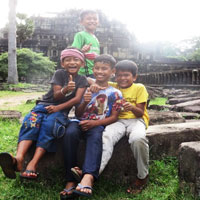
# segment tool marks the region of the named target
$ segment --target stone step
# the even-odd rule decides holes
[[[184,142],[196,141],[200,141],[200,120],[195,120],[195,121],[183,123],[171,124],[156,125],[150,126],[149,127],[147,131],[147,136],[149,140],[150,150],[150,151],[152,158],[156,159],[161,157],[164,155],[173,156],[177,156],[178,154],[178,149],[180,144]]]

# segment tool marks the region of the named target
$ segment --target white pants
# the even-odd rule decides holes
[[[145,125],[144,121],[140,117],[140,119],[136,118],[138,119],[120,119],[116,122],[107,126],[106,127],[103,133],[103,151],[102,155],[101,166],[99,172],[99,173],[103,173],[102,172],[106,166],[112,155],[115,144],[124,136],[126,135],[129,139],[128,141],[129,143],[135,159],[136,159],[137,165],[138,175],[137,173],[138,178],[143,179],[148,175],[149,163],[149,150],[148,139],[146,138]]]

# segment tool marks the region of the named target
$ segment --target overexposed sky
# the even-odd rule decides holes
[[[43,15],[48,12],[60,12],[72,8],[100,9],[111,19],[116,19],[127,25],[128,29],[135,34],[136,38],[141,42],[160,41],[166,41],[175,42],[195,36],[200,36],[200,0],[124,0],[120,1],[112,0],[18,0],[17,8],[17,12],[25,13],[29,16],[34,15]],[[9,0],[1,0],[0,5],[0,29],[8,22],[8,6]]]

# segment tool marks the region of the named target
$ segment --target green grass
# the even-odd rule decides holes
[[[123,184],[117,184],[114,182],[100,177],[99,181],[95,183],[93,194],[91,200],[129,200],[133,199],[138,200],[181,200],[185,199],[190,200],[194,199],[187,187],[184,187],[183,190],[179,190],[178,167],[178,163],[176,158],[172,157],[166,157],[161,160],[150,160],[150,171],[149,182],[145,190],[141,194],[134,196],[130,195],[125,192],[129,185]],[[52,171],[50,176],[45,179],[41,177],[35,181],[21,181],[18,175],[16,180],[9,179],[4,176],[1,167],[0,170],[0,200],[55,200],[59,199],[59,192],[63,189],[65,185],[64,176],[64,172],[59,169]],[[16,151],[17,144],[18,134],[20,127],[20,123],[16,120],[0,120],[0,152],[9,152],[15,155]],[[15,109],[21,111],[24,115],[29,112],[34,105],[34,103],[29,104],[25,104],[17,106],[11,109]]]
[[[158,97],[154,99],[151,99],[149,105],[166,105],[167,98],[164,98]]]

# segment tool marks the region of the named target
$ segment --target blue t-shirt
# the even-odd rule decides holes
[[[121,106],[122,105],[118,103],[118,100],[122,99],[122,93],[117,89],[110,86],[104,90],[101,90],[97,93],[92,93],[92,98],[88,105],[87,106],[81,118],[81,120],[100,120],[110,116],[111,114],[112,109],[119,110],[120,110]]]

